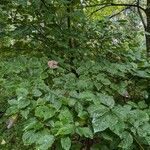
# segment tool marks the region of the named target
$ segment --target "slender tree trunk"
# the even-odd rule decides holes
[[[145,11],[147,19],[146,33],[147,32],[149,32],[145,35],[146,37],[146,42],[147,54],[149,58],[150,56],[150,0],[147,0],[147,9]]]

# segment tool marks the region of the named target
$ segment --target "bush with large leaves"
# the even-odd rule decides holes
[[[144,101],[134,102],[129,101],[130,99],[123,93],[128,92],[129,97],[131,92],[128,86],[136,81],[132,80],[128,83],[128,74],[136,76],[141,78],[141,74],[139,74],[139,69],[133,68],[131,63],[112,63],[103,59],[99,62],[88,61],[85,63],[79,62],[76,67],[77,67],[76,72],[78,76],[68,70],[69,66],[59,59],[59,67],[56,69],[49,68],[47,64],[48,58],[44,57],[40,58],[23,56],[19,56],[14,58],[1,61],[1,91],[3,99],[7,99],[9,104],[5,114],[5,119],[2,121],[8,121],[8,125],[10,129],[5,129],[3,124],[3,134],[1,138],[2,139],[9,143],[6,132],[8,130],[16,132],[18,126],[22,126],[21,135],[22,133],[22,139],[25,145],[33,145],[31,146],[42,150],[51,148],[66,149],[79,149],[79,147],[85,147],[89,144],[86,140],[91,141],[92,149],[96,149],[96,145],[102,145],[97,149],[103,149],[104,147],[108,149],[118,148],[127,149],[142,145],[150,145],[149,141],[150,135],[148,131],[150,127],[149,119],[150,115],[148,106]],[[127,100],[127,104],[121,104],[125,99]],[[148,74],[148,67],[147,70],[140,70]],[[143,74],[142,78],[148,78],[148,75],[144,76]],[[111,70],[110,66],[114,68]],[[14,119],[13,123],[10,121]]]

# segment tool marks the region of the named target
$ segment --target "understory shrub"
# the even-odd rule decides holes
[[[150,74],[149,65],[148,61],[135,63],[136,62],[123,62],[117,63],[109,61],[105,58],[101,58],[97,61],[90,60],[77,62],[72,71],[72,66],[59,59],[54,62],[58,62],[57,67],[51,67],[47,64],[50,59],[44,56],[40,58],[36,57],[22,56],[11,58],[5,58],[0,61],[0,89],[1,93],[0,100],[2,106],[0,109],[1,113],[0,129],[2,133],[0,137],[1,145],[1,149],[19,149],[23,146],[23,149],[35,149],[39,150],[56,149],[75,150],[92,148],[90,150],[132,149],[143,148],[150,148],[150,110],[149,105],[145,101],[148,97],[147,86],[144,82],[149,82]]]

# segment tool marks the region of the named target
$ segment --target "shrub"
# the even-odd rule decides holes
[[[3,60],[0,63],[1,68],[0,75],[0,83],[1,97],[6,101],[3,103],[8,105],[5,115],[3,115],[1,125],[3,132],[1,139],[2,142],[1,146],[5,149],[8,145],[3,143],[11,143],[13,138],[23,146],[22,141],[26,147],[40,149],[38,150],[55,149],[63,149],[67,150],[72,149],[77,149],[91,147],[92,150],[99,149],[133,149],[137,147],[141,147],[150,145],[150,122],[149,124],[150,111],[149,106],[145,103],[144,98],[138,102],[133,100],[134,96],[132,93],[136,92],[136,88],[129,89],[137,79],[142,81],[149,77],[146,69],[140,70],[138,67],[132,68],[139,64],[127,63],[114,63],[102,58],[100,62],[90,61],[77,63],[76,65],[75,74],[70,70],[71,66],[59,60],[56,68],[50,68],[47,64],[49,59],[45,57],[40,58],[23,56],[19,56],[14,58]],[[129,75],[132,76],[134,75],[135,79],[127,80]],[[10,133],[9,137],[6,137],[8,133]],[[15,144],[15,149],[17,149],[17,144]],[[143,94],[143,90],[139,95]],[[8,125],[4,125],[6,121]],[[22,139],[18,138],[22,135]]]

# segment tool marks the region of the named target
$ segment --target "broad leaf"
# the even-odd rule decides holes
[[[63,149],[65,150],[69,150],[71,146],[71,141],[69,137],[63,137],[65,138],[61,138],[61,144]]]
[[[30,145],[36,142],[38,138],[38,133],[37,135],[34,131],[30,130],[31,131],[28,131],[24,133],[22,138],[25,145]]]
[[[59,116],[58,116],[61,122],[63,122],[65,124],[72,122],[73,122],[73,117],[71,113],[68,108],[64,108],[66,109],[61,110]]]
[[[98,94],[98,97],[101,103],[105,105],[111,107],[109,108],[113,108],[115,104],[115,102],[112,96],[107,95],[103,94]]]
[[[119,147],[123,148],[124,149],[130,148],[133,142],[133,138],[131,134],[130,133],[125,131],[125,132],[122,133],[122,138],[121,136],[122,139],[121,144],[120,142]]]
[[[76,133],[80,135],[81,136],[83,136],[87,138],[91,138],[92,139],[93,138],[93,134],[90,128],[88,127],[77,127],[76,129]]]
[[[91,117],[94,118],[102,116],[106,113],[110,111],[109,108],[105,107],[107,106],[101,105],[91,105],[90,107],[89,105],[88,111]]]
[[[75,126],[72,124],[69,124],[65,125],[59,128],[59,129],[56,135],[64,135],[73,134],[75,131]]]
[[[48,150],[50,147],[51,149],[51,147],[54,142],[54,136],[49,134],[46,134],[42,135],[38,135],[40,136],[36,142],[37,146],[36,147],[37,150]]]
[[[100,117],[93,117],[92,122],[93,127],[94,131],[94,133],[106,130],[107,128],[111,128],[112,126],[116,125],[118,121],[118,117],[113,114],[110,112],[111,113],[107,113]]]
[[[40,106],[36,108],[35,111],[35,116],[42,118],[45,120],[50,118],[54,116],[55,114],[55,109],[51,107],[45,106]]]

